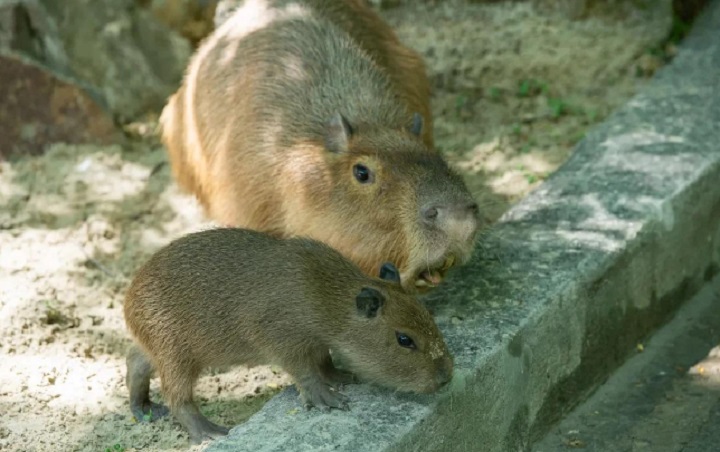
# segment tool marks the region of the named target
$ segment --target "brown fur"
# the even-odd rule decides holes
[[[462,180],[433,148],[428,83],[423,62],[415,52],[402,45],[389,27],[362,0],[248,0],[203,43],[189,65],[183,85],[169,101],[161,117],[163,139],[169,154],[175,179],[182,188],[196,195],[210,217],[225,226],[247,227],[283,237],[306,236],[329,244],[362,268],[366,274],[373,274],[383,261],[393,261],[400,267],[406,288],[413,287],[423,271],[445,270],[449,261],[466,262],[473,249],[478,226],[477,207]],[[360,184],[353,174],[355,164],[363,164],[375,175],[372,183]],[[434,205],[444,208],[434,221],[422,221],[420,211]],[[414,113],[421,113],[424,122],[417,136],[411,131]],[[350,130],[333,126],[332,119],[344,117]]]
[[[286,370],[293,378],[307,405],[344,407],[344,396],[330,388],[333,383],[349,381],[349,375],[333,367],[329,350],[362,380],[403,391],[434,392],[452,377],[452,359],[441,334],[427,310],[403,290],[395,278],[369,278],[336,251],[320,242],[302,238],[277,239],[263,233],[243,229],[221,228],[187,235],[157,252],[138,272],[127,293],[124,308],[126,323],[136,343],[128,354],[128,384],[133,412],[140,421],[151,407],[155,415],[165,414],[167,409],[149,401],[149,381],[154,368],[159,374],[165,399],[171,411],[189,431],[193,442],[224,434],[228,430],[211,423],[201,415],[192,401],[193,385],[203,369],[211,366],[276,364]],[[374,316],[361,308],[359,298],[364,293],[373,293],[381,303]],[[405,334],[415,342],[415,349],[399,346],[397,333]]]

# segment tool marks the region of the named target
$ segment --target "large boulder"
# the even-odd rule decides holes
[[[213,20],[218,0],[136,0],[137,3],[144,7],[149,9],[157,19],[190,41],[195,46],[214,29],[214,25]]]
[[[15,154],[41,154],[47,145],[58,142],[107,144],[122,141],[122,136],[110,117],[87,91],[75,84],[65,80],[33,62],[16,57],[0,55],[0,97],[2,104],[0,111],[0,161]]]
[[[69,80],[76,80],[105,106],[115,120],[126,123],[149,111],[159,111],[168,97],[178,86],[192,49],[188,41],[153,17],[152,13],[131,0],[0,0],[0,52],[14,54],[33,60],[57,74]]]

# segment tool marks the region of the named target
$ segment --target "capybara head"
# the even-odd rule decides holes
[[[434,392],[452,379],[453,371],[453,359],[431,315],[418,301],[403,290],[400,284],[400,274],[393,264],[387,263],[382,265],[380,277],[386,281],[378,281],[378,285],[367,285],[359,290],[355,298],[355,317],[345,336],[363,339],[343,342],[336,351],[357,375],[364,380],[403,391],[425,393]]]
[[[331,245],[359,265],[365,273],[372,275],[382,262],[394,261],[400,270],[405,289],[425,289],[437,285],[451,266],[467,262],[474,247],[479,224],[478,206],[459,175],[453,171],[438,153],[427,148],[419,137],[424,122],[418,114],[412,115],[405,129],[397,130],[354,124],[339,113],[327,123],[325,144],[315,154],[315,165],[319,170],[306,173],[304,211],[301,220],[299,213],[286,220],[290,223],[298,222],[298,230]]]

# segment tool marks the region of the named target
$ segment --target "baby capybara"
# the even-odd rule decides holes
[[[126,294],[124,313],[127,326],[135,342],[128,355],[127,382],[132,413],[140,421],[151,409],[153,417],[167,414],[167,408],[149,400],[149,382],[154,370],[158,372],[164,397],[173,415],[188,430],[192,443],[225,434],[228,430],[211,422],[201,414],[193,401],[193,386],[201,371],[210,366],[275,364],[290,374],[307,405],[343,408],[347,400],[333,385],[350,381],[352,375],[334,367],[330,353],[340,358],[350,371],[362,380],[403,391],[433,392],[452,379],[453,360],[431,315],[417,300],[402,289],[398,270],[390,262],[380,266],[378,278],[369,277],[335,250],[320,242],[304,238],[280,239],[252,230],[224,228],[190,234],[171,243],[154,254],[138,272]]]

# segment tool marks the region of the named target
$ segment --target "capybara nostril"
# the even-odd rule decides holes
[[[479,214],[479,207],[477,203],[473,202],[469,203],[465,202],[442,205],[432,204],[421,209],[421,214],[422,220],[427,224],[436,226],[445,229],[456,223],[475,222]]]
[[[422,216],[423,220],[429,223],[430,223],[434,222],[437,218],[439,214],[438,208],[435,206],[429,206],[422,209]]]
[[[453,363],[452,359],[448,358],[440,358],[438,366],[436,373],[436,381],[439,387],[445,386],[447,384],[452,380],[453,372]]]
[[[479,206],[476,202],[472,202],[467,205],[467,210],[473,217],[477,217],[479,214]]]

